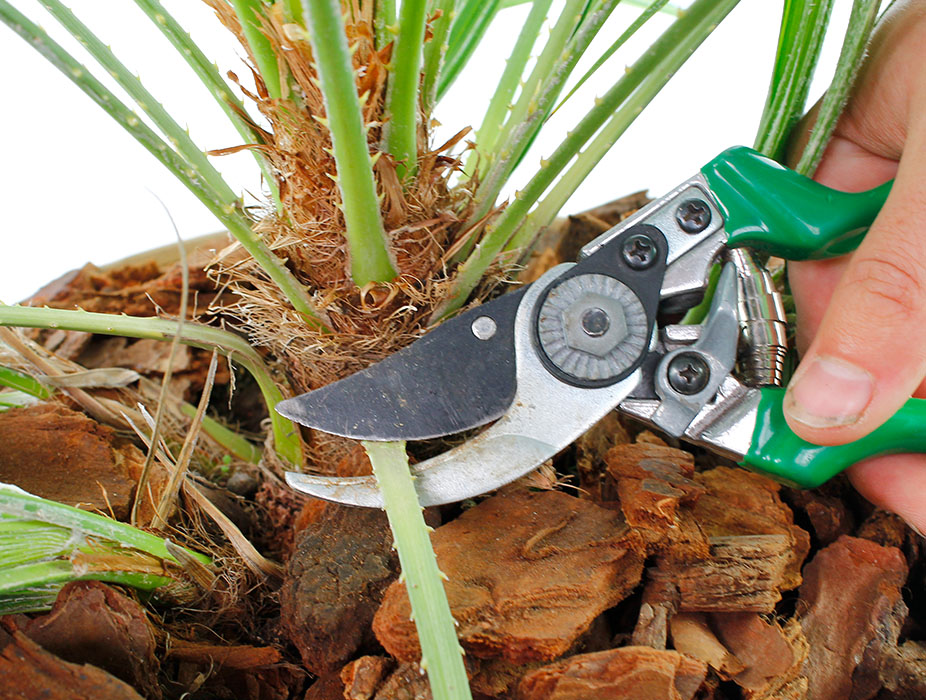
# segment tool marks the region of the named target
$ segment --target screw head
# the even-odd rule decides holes
[[[675,215],[676,221],[681,229],[687,233],[692,234],[699,233],[705,230],[710,224],[712,217],[710,208],[704,200],[696,199],[688,199],[683,202],[677,207]]]
[[[683,395],[691,395],[699,393],[707,386],[710,378],[710,369],[705,360],[699,354],[688,352],[678,354],[670,361],[667,370],[668,382],[672,389]]]
[[[624,242],[622,246],[622,256],[625,263],[631,268],[635,270],[644,270],[649,268],[656,262],[657,250],[656,244],[650,237],[643,234],[635,234],[628,237]]]
[[[581,325],[584,332],[591,337],[599,337],[605,334],[610,327],[610,318],[606,311],[597,307],[593,307],[584,312],[581,319]]]

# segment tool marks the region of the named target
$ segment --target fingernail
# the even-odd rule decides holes
[[[832,357],[817,356],[808,363],[802,363],[789,386],[783,408],[791,418],[813,428],[825,428],[848,425],[857,421],[869,403],[873,393],[873,379],[868,372],[854,365]]]

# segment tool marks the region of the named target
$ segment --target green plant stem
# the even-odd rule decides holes
[[[644,10],[634,21],[596,61],[577,82],[553,110],[555,112],[579,90],[584,83],[638,30],[654,15],[666,7],[668,0],[657,0],[645,6]]]
[[[79,41],[90,54],[132,98],[167,138],[183,158],[187,160],[206,185],[214,191],[223,202],[234,203],[238,198],[209,161],[204,152],[197,147],[186,130],[180,126],[154,97],[101,40],[66,7],[58,0],[40,0],[41,4],[56,18],[67,31]]]
[[[583,151],[578,154],[570,167],[530,213],[525,218],[517,231],[505,246],[505,251],[524,250],[531,244],[542,229],[550,224],[565,204],[617,140],[710,33],[710,25],[700,25],[701,31],[689,33],[668,46],[668,51],[655,53],[646,57],[645,65],[638,73],[636,64],[631,70],[623,91],[626,99]]]
[[[67,77],[151,153],[207,207],[252,256],[257,263],[277,285],[296,310],[300,312],[308,323],[317,326],[321,324],[306,292],[285,266],[252,230],[250,223],[240,207],[240,201],[226,201],[206,183],[184,158],[171,148],[131,110],[119,100],[78,62],[40,28],[10,5],[6,0],[0,0],[0,19],[24,39]]]
[[[262,393],[271,419],[277,452],[296,469],[302,465],[302,449],[299,431],[291,422],[278,414],[273,408],[283,397],[258,353],[242,337],[220,329],[188,322],[183,325],[181,342],[196,347],[218,350],[222,354],[236,361],[254,377]],[[177,334],[177,325],[174,321],[152,317],[148,318],[70,310],[0,305],[0,326],[63,329],[110,335],[169,341]]]
[[[0,483],[0,519],[10,519],[30,521],[39,521],[65,528],[76,532],[111,541],[149,554],[160,559],[176,562],[165,543],[165,539],[112,519],[30,494],[10,484]],[[186,549],[188,554],[206,565],[212,564],[210,557]]]
[[[622,121],[635,116],[662,85],[692,53],[736,4],[739,0],[696,0],[660,37],[595,104],[548,159],[544,160],[540,169],[498,218],[487,227],[486,234],[457,272],[450,295],[433,314],[431,321],[437,321],[460,307],[523,221],[530,209],[591,137],[614,115],[613,129],[618,130]],[[592,161],[596,163],[611,135],[602,137],[583,162],[580,170],[587,170]],[[578,170],[563,188],[576,187],[581,179]],[[615,110],[632,96],[628,109],[615,114]]]
[[[426,0],[402,0],[400,7],[398,30],[392,54],[384,115],[385,123],[383,127],[383,150],[391,155],[396,163],[396,171],[400,180],[413,176],[417,171],[418,100],[427,4]]]
[[[33,397],[41,399],[46,399],[53,395],[54,390],[40,382],[28,374],[4,366],[0,366],[0,385],[23,392]]]
[[[401,565],[402,573],[422,651],[421,668],[427,672],[434,700],[455,700],[472,698],[453,619],[442,581],[445,577],[439,569],[431,544],[408,464],[404,442],[364,442],[381,492]]]
[[[396,15],[396,0],[374,0],[375,4],[374,9],[374,25],[375,47],[378,51],[393,41],[395,36],[392,30],[395,23]]]
[[[158,0],[134,0],[136,4],[149,18],[179,53],[213,97],[244,141],[253,144],[263,144],[264,140],[260,132],[247,117],[243,103],[236,98],[214,63],[210,61],[173,16],[168,13]],[[250,149],[262,172],[278,211],[283,211],[275,174],[268,160],[257,149]]]
[[[470,178],[476,171],[476,163],[480,162],[480,170],[484,172],[485,168],[482,164],[487,163],[496,144],[506,115],[511,107],[511,101],[519,84],[540,30],[547,16],[552,0],[535,0],[521,29],[498,84],[492,96],[481,125],[476,135],[476,149],[470,152],[464,168],[464,174]]]
[[[440,16],[431,22],[431,38],[424,46],[423,74],[422,83],[422,108],[424,114],[431,114],[436,101],[438,79],[446,53],[448,45],[448,36],[454,16],[454,11],[456,0],[433,0],[428,6],[427,12],[431,16],[439,12]]]
[[[797,172],[807,175],[813,174],[822,158],[824,151],[847,101],[861,65],[863,57],[877,18],[880,5],[879,0],[854,0],[846,34],[832,82],[824,95],[808,141],[795,168]]]
[[[579,59],[616,6],[619,0],[598,0],[589,6],[577,0],[569,0],[534,68],[499,137],[498,158],[490,164],[483,180],[476,191],[474,210],[464,228],[477,225],[492,209],[503,187],[528,150],[540,128],[552,109],[566,81]],[[470,252],[465,246],[457,260]]]
[[[804,112],[811,81],[817,62],[831,12],[833,0],[785,0],[776,58],[768,95],[755,142],[755,149],[775,159],[780,159],[789,134]]]
[[[240,23],[246,40],[253,56],[258,70],[271,98],[277,100],[282,99],[282,83],[280,75],[280,67],[271,42],[265,34],[262,24],[264,10],[263,2],[259,0],[230,0]]]
[[[218,421],[206,415],[202,419],[202,429],[209,437],[236,457],[252,464],[259,464],[262,454],[262,450],[251,442]],[[180,411],[191,419],[196,416],[197,408],[185,402],[180,405]]]
[[[363,122],[339,0],[303,0],[304,13],[320,80],[337,169],[337,181],[342,199],[341,208],[345,221],[353,282],[359,286],[393,279],[397,274],[388,248],[379,205],[367,139],[367,130]]]
[[[466,64],[485,34],[500,6],[500,0],[462,0],[458,5],[456,15],[451,27],[443,67],[439,76],[436,94],[436,101],[440,101]]]
[[[284,16],[287,22],[294,23],[303,28],[305,27],[302,3],[301,0],[282,0],[282,4],[284,9]]]

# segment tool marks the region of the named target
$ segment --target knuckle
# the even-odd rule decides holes
[[[896,321],[909,321],[916,317],[918,311],[923,303],[924,291],[924,284],[921,273],[912,261],[890,259],[878,256],[867,256],[854,261],[853,271],[849,282],[866,296],[879,300],[878,313]]]

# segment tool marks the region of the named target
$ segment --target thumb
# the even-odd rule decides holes
[[[857,440],[881,425],[909,398],[926,374],[926,231],[922,222],[926,212],[926,127],[909,131],[892,192],[861,246],[855,251],[836,287],[818,331],[788,389],[783,410],[790,426],[799,436],[815,444],[832,445]]]

